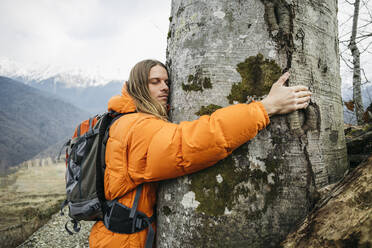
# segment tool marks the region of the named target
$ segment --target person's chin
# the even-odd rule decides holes
[[[164,106],[168,105],[167,104],[167,99],[162,98],[158,100],[160,101],[159,102]]]

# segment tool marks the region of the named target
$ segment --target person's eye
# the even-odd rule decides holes
[[[171,84],[172,83],[168,80],[167,80],[164,82],[168,85],[166,86],[170,86]]]

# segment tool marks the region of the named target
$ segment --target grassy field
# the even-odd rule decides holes
[[[0,178],[0,247],[15,247],[21,243],[31,234],[46,222],[52,214],[58,211],[61,203],[65,197],[65,185],[64,180],[65,166],[62,162],[58,164],[43,166],[37,166],[29,168],[22,168],[15,173]]]

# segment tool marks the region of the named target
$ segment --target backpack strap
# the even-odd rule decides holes
[[[97,157],[96,172],[97,180],[96,178],[96,183],[97,195],[102,207],[103,215],[105,215],[105,212],[109,210],[106,201],[104,191],[104,173],[106,166],[105,160],[106,146],[107,141],[109,137],[109,130],[111,126],[116,120],[125,115],[135,113],[135,112],[122,113],[118,113],[113,111],[109,111],[108,115],[104,115],[99,118],[105,118],[101,121],[105,122],[102,129],[99,130],[99,137]]]
[[[101,166],[103,170],[106,168],[105,160],[105,156],[106,146],[109,136],[109,130],[112,125],[116,120],[125,115],[135,113],[137,112],[119,113],[111,111],[110,114],[114,115],[115,117],[112,119],[105,132],[103,135],[103,140],[99,143],[103,145],[102,146],[100,153],[100,158]]]
[[[81,227],[80,222],[74,219],[72,219],[68,221],[65,224],[65,230],[69,233],[67,234],[71,235],[75,234],[68,228],[68,224],[70,221],[73,225],[73,229],[77,234],[80,231]]]
[[[136,214],[138,204],[139,198],[142,192],[143,184],[141,184],[141,185],[137,187],[137,189],[133,205],[130,212],[129,218],[134,218],[135,216],[135,212]],[[122,198],[121,196],[120,198]]]
[[[89,130],[92,130],[93,129],[93,125],[92,125],[94,117],[91,117],[89,120]]]
[[[136,218],[137,208],[140,196],[142,192],[143,184],[141,184],[137,189],[133,205],[132,206],[129,216],[129,218],[135,220]],[[136,225],[136,221],[133,221],[132,224],[132,232],[136,231],[135,230]]]
[[[71,139],[68,139],[62,146],[60,150],[59,151],[57,158],[57,161],[59,161],[61,155],[64,148],[70,145],[71,141]]]
[[[80,137],[81,131],[81,124],[79,124],[77,128],[77,137]]]
[[[89,119],[89,124],[88,128],[89,127],[88,131],[91,131],[93,128],[93,120],[97,117],[95,116],[90,118]],[[81,135],[81,124],[79,124],[77,128],[77,137],[80,137]]]
[[[137,219],[137,209],[140,196],[142,192],[143,187],[142,183],[141,185],[137,187],[137,189],[135,197],[129,216],[129,218],[133,220],[132,223],[132,232],[134,233],[137,227],[139,229],[141,226],[141,219]],[[148,234],[146,238],[145,248],[152,248],[153,243],[155,234],[155,232],[152,227],[151,223],[155,220],[155,215],[152,215],[150,219],[147,215],[143,220],[147,223],[149,230],[148,229]]]
[[[146,218],[145,220],[148,224],[149,229],[148,232],[146,239],[145,248],[152,248],[154,240],[155,234],[155,233],[154,229],[153,229],[150,221],[146,221],[148,220]]]
[[[64,214],[63,209],[67,204],[68,206],[68,200],[66,199],[61,203],[60,212],[60,216],[63,216]]]
[[[145,248],[152,248],[155,236],[155,232],[152,225],[155,219],[155,213],[150,218],[144,213],[137,210],[139,201],[143,188],[143,184],[137,186],[135,198],[131,209],[118,202],[120,198],[123,198],[127,193],[114,199],[115,200],[101,202],[104,215],[103,222],[107,229],[113,232],[131,234],[149,228],[146,239]],[[104,133],[99,134],[102,138],[101,142],[99,142],[99,147],[102,151],[98,152],[97,162],[98,160],[97,169],[97,188],[103,189],[103,182],[104,170],[106,166],[105,161],[105,157],[106,145],[109,138],[109,130],[113,123],[122,116],[136,112],[123,113],[109,112],[114,117],[104,131]],[[97,191],[98,195],[104,195],[104,192]]]

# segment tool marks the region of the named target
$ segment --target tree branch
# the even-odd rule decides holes
[[[353,70],[353,67],[349,65],[349,62],[351,63],[351,61],[349,61],[348,60],[343,57],[345,56],[340,55],[342,56],[340,56],[343,61],[347,67],[351,70]]]
[[[349,0],[344,0],[345,2],[351,5],[353,5],[355,4],[348,1]]]
[[[370,34],[362,35],[355,38],[358,39],[359,39],[367,37],[371,37],[372,35],[372,33],[368,33]]]

